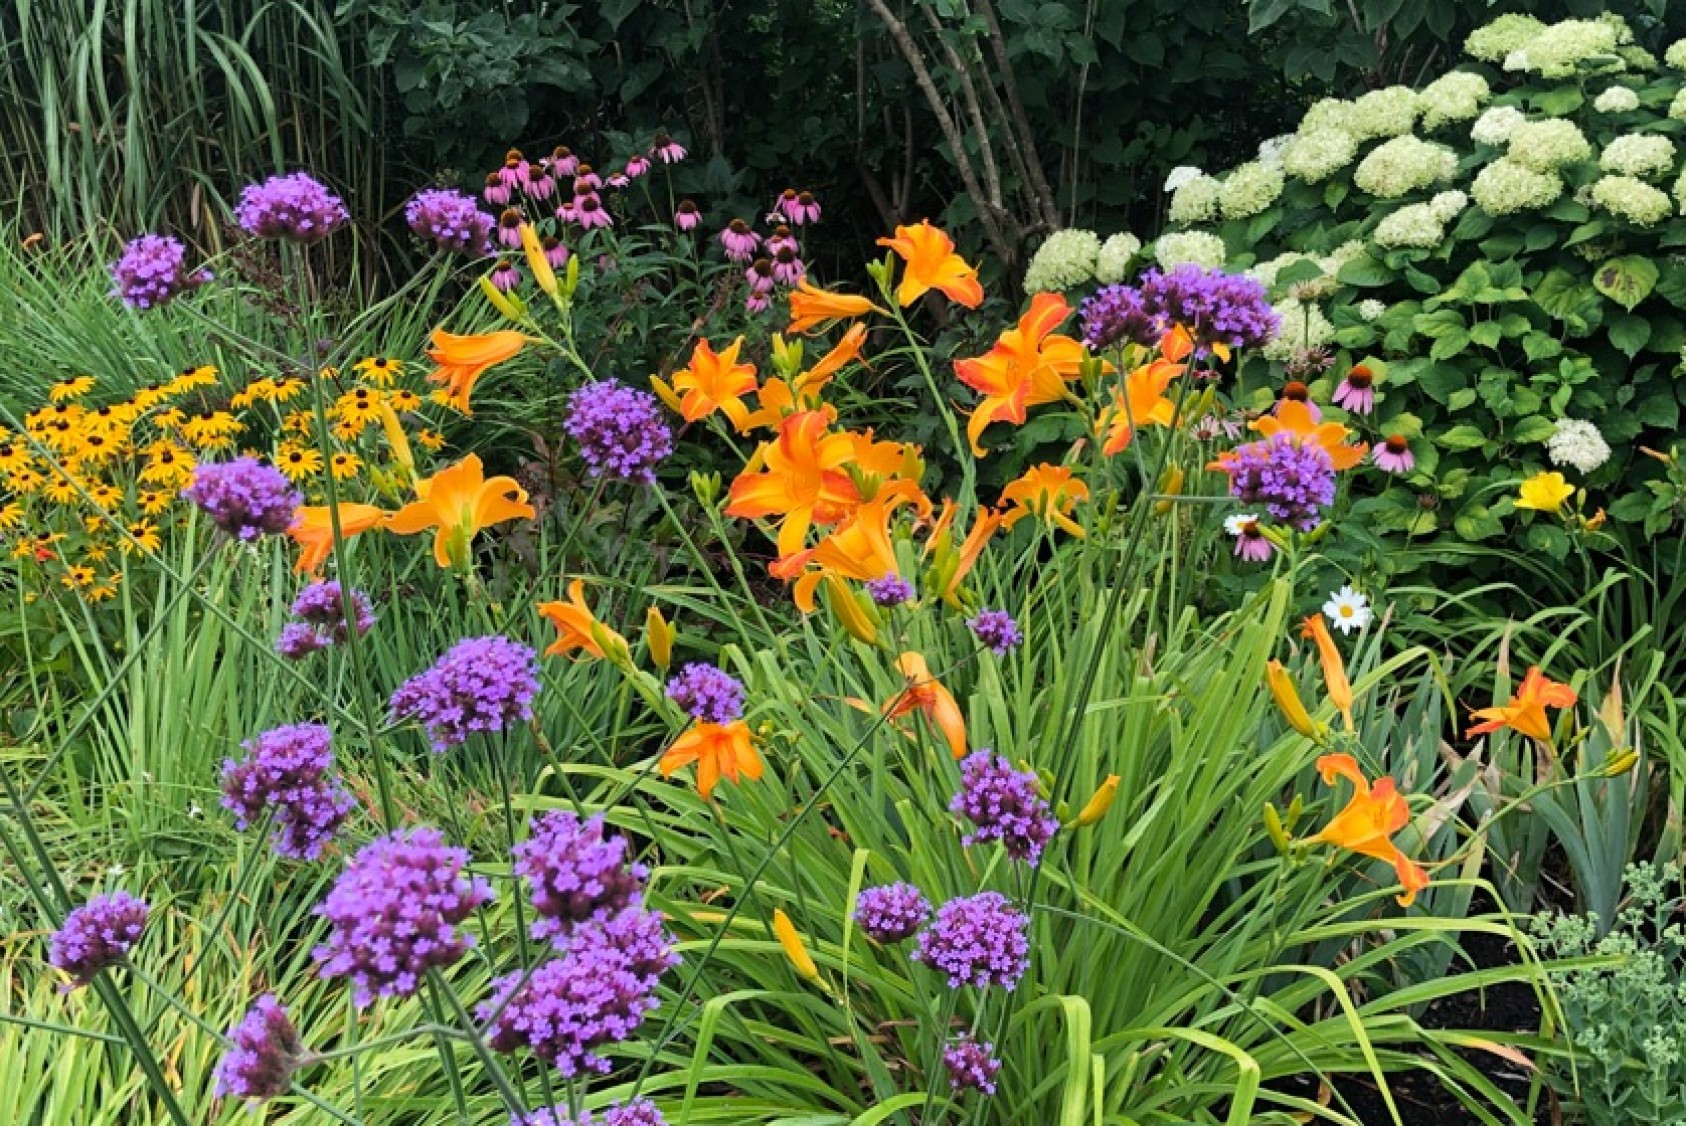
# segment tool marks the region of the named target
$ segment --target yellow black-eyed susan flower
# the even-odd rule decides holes
[[[120,541],[120,547],[126,553],[137,550],[155,554],[161,546],[161,536],[157,525],[152,520],[143,519],[127,524],[128,537]]]
[[[67,587],[73,589],[85,588],[92,585],[97,577],[96,571],[92,566],[85,564],[75,564],[67,567],[60,581]]]
[[[362,359],[354,365],[354,370],[361,374],[367,381],[379,387],[389,387],[397,377],[403,374],[404,366],[400,360],[386,356],[373,356]]]
[[[92,375],[83,375],[58,381],[51,385],[48,392],[49,400],[56,403],[73,401],[82,397],[94,388],[96,381]]]
[[[394,411],[402,413],[414,412],[422,407],[423,399],[412,390],[401,388],[388,392],[387,401]]]
[[[156,516],[167,510],[173,498],[171,493],[156,489],[139,489],[136,494],[136,506],[143,515]]]
[[[338,452],[333,455],[330,462],[332,475],[337,480],[349,480],[355,478],[358,474],[362,465],[361,459],[357,455],[347,452]]]
[[[314,448],[287,443],[278,449],[273,462],[291,481],[301,481],[316,475],[323,467],[323,459],[321,453]]]

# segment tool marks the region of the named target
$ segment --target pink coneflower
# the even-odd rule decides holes
[[[560,178],[570,178],[575,176],[580,163],[579,159],[568,147],[559,145],[554,148],[548,160],[549,168],[553,176]]]
[[[1240,437],[1242,427],[1238,421],[1213,413],[1208,413],[1197,420],[1190,428],[1190,435],[1198,441],[1213,441],[1221,436],[1232,439]]]
[[[621,172],[610,173],[605,182],[607,186],[614,189],[623,189],[629,186],[631,181],[628,176]]]
[[[821,212],[820,205],[811,192],[804,191],[797,194],[794,202],[786,202],[781,196],[781,208],[793,224],[798,225],[812,224],[819,220]]]
[[[574,221],[588,230],[597,227],[608,228],[614,224],[608,212],[602,207],[601,200],[594,191],[576,198],[573,205]]]
[[[518,188],[525,177],[527,164],[519,150],[511,148],[506,155],[503,167],[497,174],[504,185],[512,189]]]
[[[721,233],[720,239],[730,260],[739,264],[751,262],[760,243],[760,237],[740,219],[733,219]]]
[[[519,270],[509,258],[500,258],[490,277],[492,284],[501,292],[507,293],[518,287],[521,282],[521,275]]]
[[[507,205],[512,197],[511,188],[504,183],[499,172],[487,173],[483,190],[483,198],[489,203],[500,206]]]
[[[626,177],[630,179],[636,179],[648,173],[651,167],[649,159],[642,155],[634,155],[628,159],[624,171]]]
[[[776,279],[775,268],[769,258],[756,258],[745,272],[745,277],[752,292],[756,294],[768,294],[774,289]]]
[[[651,151],[654,156],[665,164],[674,164],[684,160],[688,151],[666,133],[662,132],[655,136]]]
[[[1271,410],[1273,414],[1279,413],[1282,404],[1290,401],[1304,404],[1308,408],[1312,422],[1318,422],[1321,418],[1320,408],[1311,400],[1309,387],[1304,382],[1290,381],[1284,385],[1280,398]]]
[[[1263,562],[1269,560],[1274,551],[1274,546],[1263,533],[1256,515],[1249,513],[1228,516],[1224,522],[1225,528],[1236,540],[1234,555],[1246,562]]]
[[[777,198],[772,209],[772,214],[780,216],[789,221],[795,223],[801,222],[795,216],[798,199],[798,192],[793,188],[786,188]]]
[[[546,236],[541,241],[541,245],[545,259],[553,269],[561,269],[566,266],[570,253],[567,247],[554,237]]]
[[[1405,438],[1395,433],[1373,449],[1372,456],[1374,463],[1380,468],[1389,473],[1398,474],[1409,472],[1414,466],[1414,457]]]
[[[766,240],[766,248],[768,253],[776,255],[781,249],[788,247],[793,251],[799,250],[799,244],[788,225],[780,224]]]
[[[771,307],[771,299],[769,295],[752,291],[746,298],[745,305],[746,311],[752,314],[756,314],[764,312]]]
[[[700,225],[701,215],[693,201],[686,199],[680,201],[675,209],[674,222],[679,230],[688,232]]]
[[[1362,364],[1352,367],[1332,396],[1333,403],[1354,413],[1368,415],[1374,410],[1374,372],[1368,367]]]
[[[527,196],[537,199],[549,199],[555,192],[555,182],[541,164],[528,164],[521,188]]]
[[[575,191],[576,195],[600,189],[603,185],[601,178],[594,171],[591,165],[584,163],[579,163],[575,171]]]
[[[520,230],[523,219],[521,212],[515,208],[511,207],[503,210],[499,216],[497,235],[499,243],[507,248],[518,249],[522,245]]]
[[[774,256],[773,276],[776,281],[786,286],[793,287],[799,284],[805,275],[805,267],[792,246],[783,244]]]

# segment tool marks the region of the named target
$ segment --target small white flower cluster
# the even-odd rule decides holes
[[[1629,87],[1617,84],[1607,88],[1594,100],[1594,110],[1600,113],[1610,114],[1630,112],[1639,108],[1640,101],[1637,93]]]
[[[1280,169],[1260,161],[1241,164],[1227,175],[1221,183],[1219,198],[1220,211],[1225,219],[1247,218],[1267,210],[1281,194],[1284,186],[1284,176]]]
[[[1352,103],[1347,128],[1360,140],[1401,136],[1411,132],[1422,109],[1418,94],[1410,87],[1399,85],[1368,92]]]
[[[1484,111],[1472,126],[1471,137],[1477,143],[1496,147],[1506,143],[1516,128],[1526,123],[1527,117],[1514,106],[1495,106]]]
[[[1334,327],[1316,303],[1289,298],[1272,306],[1281,320],[1281,329],[1277,336],[1264,346],[1263,353],[1267,359],[1282,362],[1292,359],[1296,353],[1317,348],[1328,342],[1334,334]]]
[[[1511,161],[1538,172],[1551,172],[1560,167],[1589,159],[1592,154],[1591,144],[1576,124],[1566,119],[1548,119],[1539,121],[1524,121],[1511,130],[1508,139],[1507,156]]]
[[[1283,153],[1294,139],[1295,134],[1281,134],[1260,142],[1256,158],[1258,162],[1269,167],[1281,169],[1283,161]]]
[[[1611,455],[1611,449],[1594,423],[1582,420],[1564,419],[1557,422],[1555,431],[1547,442],[1547,455],[1553,465],[1570,466],[1585,474],[1590,474],[1606,462]]]
[[[1127,232],[1120,232],[1109,237],[1102,243],[1097,257],[1094,272],[1096,280],[1104,285],[1116,284],[1125,280],[1130,262],[1141,249],[1141,241],[1135,236]]]
[[[1664,61],[1669,67],[1679,70],[1686,70],[1686,39],[1681,39],[1670,45],[1665,52]]]
[[[1464,71],[1453,71],[1426,85],[1417,98],[1422,109],[1422,128],[1428,132],[1446,123],[1463,121],[1475,118],[1480,111],[1480,105],[1489,98],[1491,93],[1488,83],[1480,74]]]
[[[1469,205],[1469,196],[1461,190],[1453,189],[1434,195],[1429,204],[1438,219],[1444,223],[1449,222],[1458,217]]]
[[[1024,276],[1024,288],[1030,293],[1065,291],[1093,279],[1101,245],[1099,237],[1092,231],[1073,229],[1055,231],[1042,244],[1033,256]]]
[[[1192,226],[1216,219],[1223,187],[1216,178],[1201,173],[1193,177],[1183,180],[1173,191],[1168,216],[1171,223],[1180,226]]]
[[[1457,160],[1455,153],[1447,147],[1422,140],[1412,135],[1404,135],[1388,140],[1371,151],[1358,166],[1354,174],[1354,185],[1377,198],[1395,198],[1428,188],[1453,176],[1456,172]]]
[[[1545,30],[1547,25],[1534,17],[1520,14],[1505,14],[1470,33],[1465,42],[1465,52],[1475,59],[1495,63],[1521,48]]]
[[[1307,183],[1317,183],[1350,165],[1356,156],[1358,143],[1349,132],[1335,128],[1325,128],[1297,133],[1282,154],[1282,166],[1284,171]]]
[[[1520,48],[1527,61],[1521,69],[1537,73],[1546,78],[1567,78],[1575,75],[1581,61],[1603,56],[1614,56],[1626,27],[1607,20],[1566,20],[1549,26]],[[1613,69],[1622,69],[1626,64],[1612,58]]]
[[[1564,182],[1554,173],[1536,171],[1508,158],[1502,158],[1484,166],[1471,185],[1470,192],[1476,204],[1493,217],[1525,211],[1542,209],[1556,201],[1563,192]]]
[[[1428,249],[1438,246],[1445,238],[1444,224],[1437,216],[1431,203],[1422,202],[1401,207],[1384,217],[1373,232],[1374,242],[1385,248],[1411,248]]]
[[[1671,102],[1667,112],[1668,117],[1675,120],[1686,120],[1686,87],[1682,89]]]
[[[1590,194],[1593,203],[1621,219],[1640,227],[1653,226],[1672,216],[1673,207],[1666,193],[1632,176],[1610,175],[1602,178],[1593,185]]]
[[[1353,119],[1353,103],[1341,99],[1325,98],[1314,103],[1307,111],[1301,121],[1298,132],[1306,133],[1329,129],[1340,130],[1356,137],[1359,131]]]
[[[1176,191],[1185,184],[1206,175],[1200,168],[1193,166],[1176,166],[1167,176],[1163,190],[1168,193]]]
[[[1228,254],[1221,238],[1214,234],[1197,231],[1168,232],[1160,236],[1155,245],[1155,257],[1162,269],[1168,270],[1185,263],[1191,263],[1210,269],[1218,269],[1224,267]]]
[[[1387,313],[1388,307],[1386,303],[1378,299],[1371,298],[1360,301],[1356,307],[1356,311],[1361,319],[1368,323],[1375,322]]]
[[[1664,175],[1673,170],[1676,157],[1675,145],[1667,137],[1655,134],[1629,134],[1613,139],[1600,155],[1599,165],[1606,171],[1634,177],[1652,177]]]
[[[1277,277],[1287,267],[1302,262],[1312,263],[1322,271],[1323,277],[1295,283],[1295,295],[1301,299],[1325,297],[1338,286],[1335,277],[1343,265],[1364,252],[1364,243],[1358,240],[1349,240],[1322,257],[1299,252],[1289,251],[1251,267],[1244,272],[1273,292],[1277,287]]]
[[[1683,171],[1680,177],[1676,180],[1673,190],[1673,195],[1683,215],[1686,215],[1686,171]]]

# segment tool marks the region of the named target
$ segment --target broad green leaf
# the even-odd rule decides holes
[[[1659,278],[1659,269],[1650,259],[1639,255],[1627,255],[1607,260],[1599,265],[1594,274],[1593,283],[1599,292],[1631,311],[1651,293]]]

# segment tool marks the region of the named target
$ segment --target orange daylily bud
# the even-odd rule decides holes
[[[1291,676],[1280,662],[1274,659],[1267,662],[1267,682],[1271,693],[1279,709],[1292,729],[1309,738],[1319,740],[1321,736],[1300,698]]]
[[[1094,825],[1102,819],[1115,801],[1120,780],[1119,775],[1109,775],[1096,790],[1089,800],[1071,823],[1073,827],[1084,827]]]
[[[772,928],[785,954],[801,977],[811,982],[818,982],[821,973],[788,915],[781,909],[775,909]]]
[[[1316,644],[1328,696],[1342,716],[1347,731],[1353,731],[1352,709],[1353,695],[1341,655],[1332,638],[1323,615],[1319,613],[1308,617],[1304,622],[1305,635],[1311,637]]]
[[[676,637],[676,628],[667,622],[658,607],[652,605],[647,611],[646,618],[645,638],[647,649],[654,663],[665,672],[671,663],[672,648]]]

